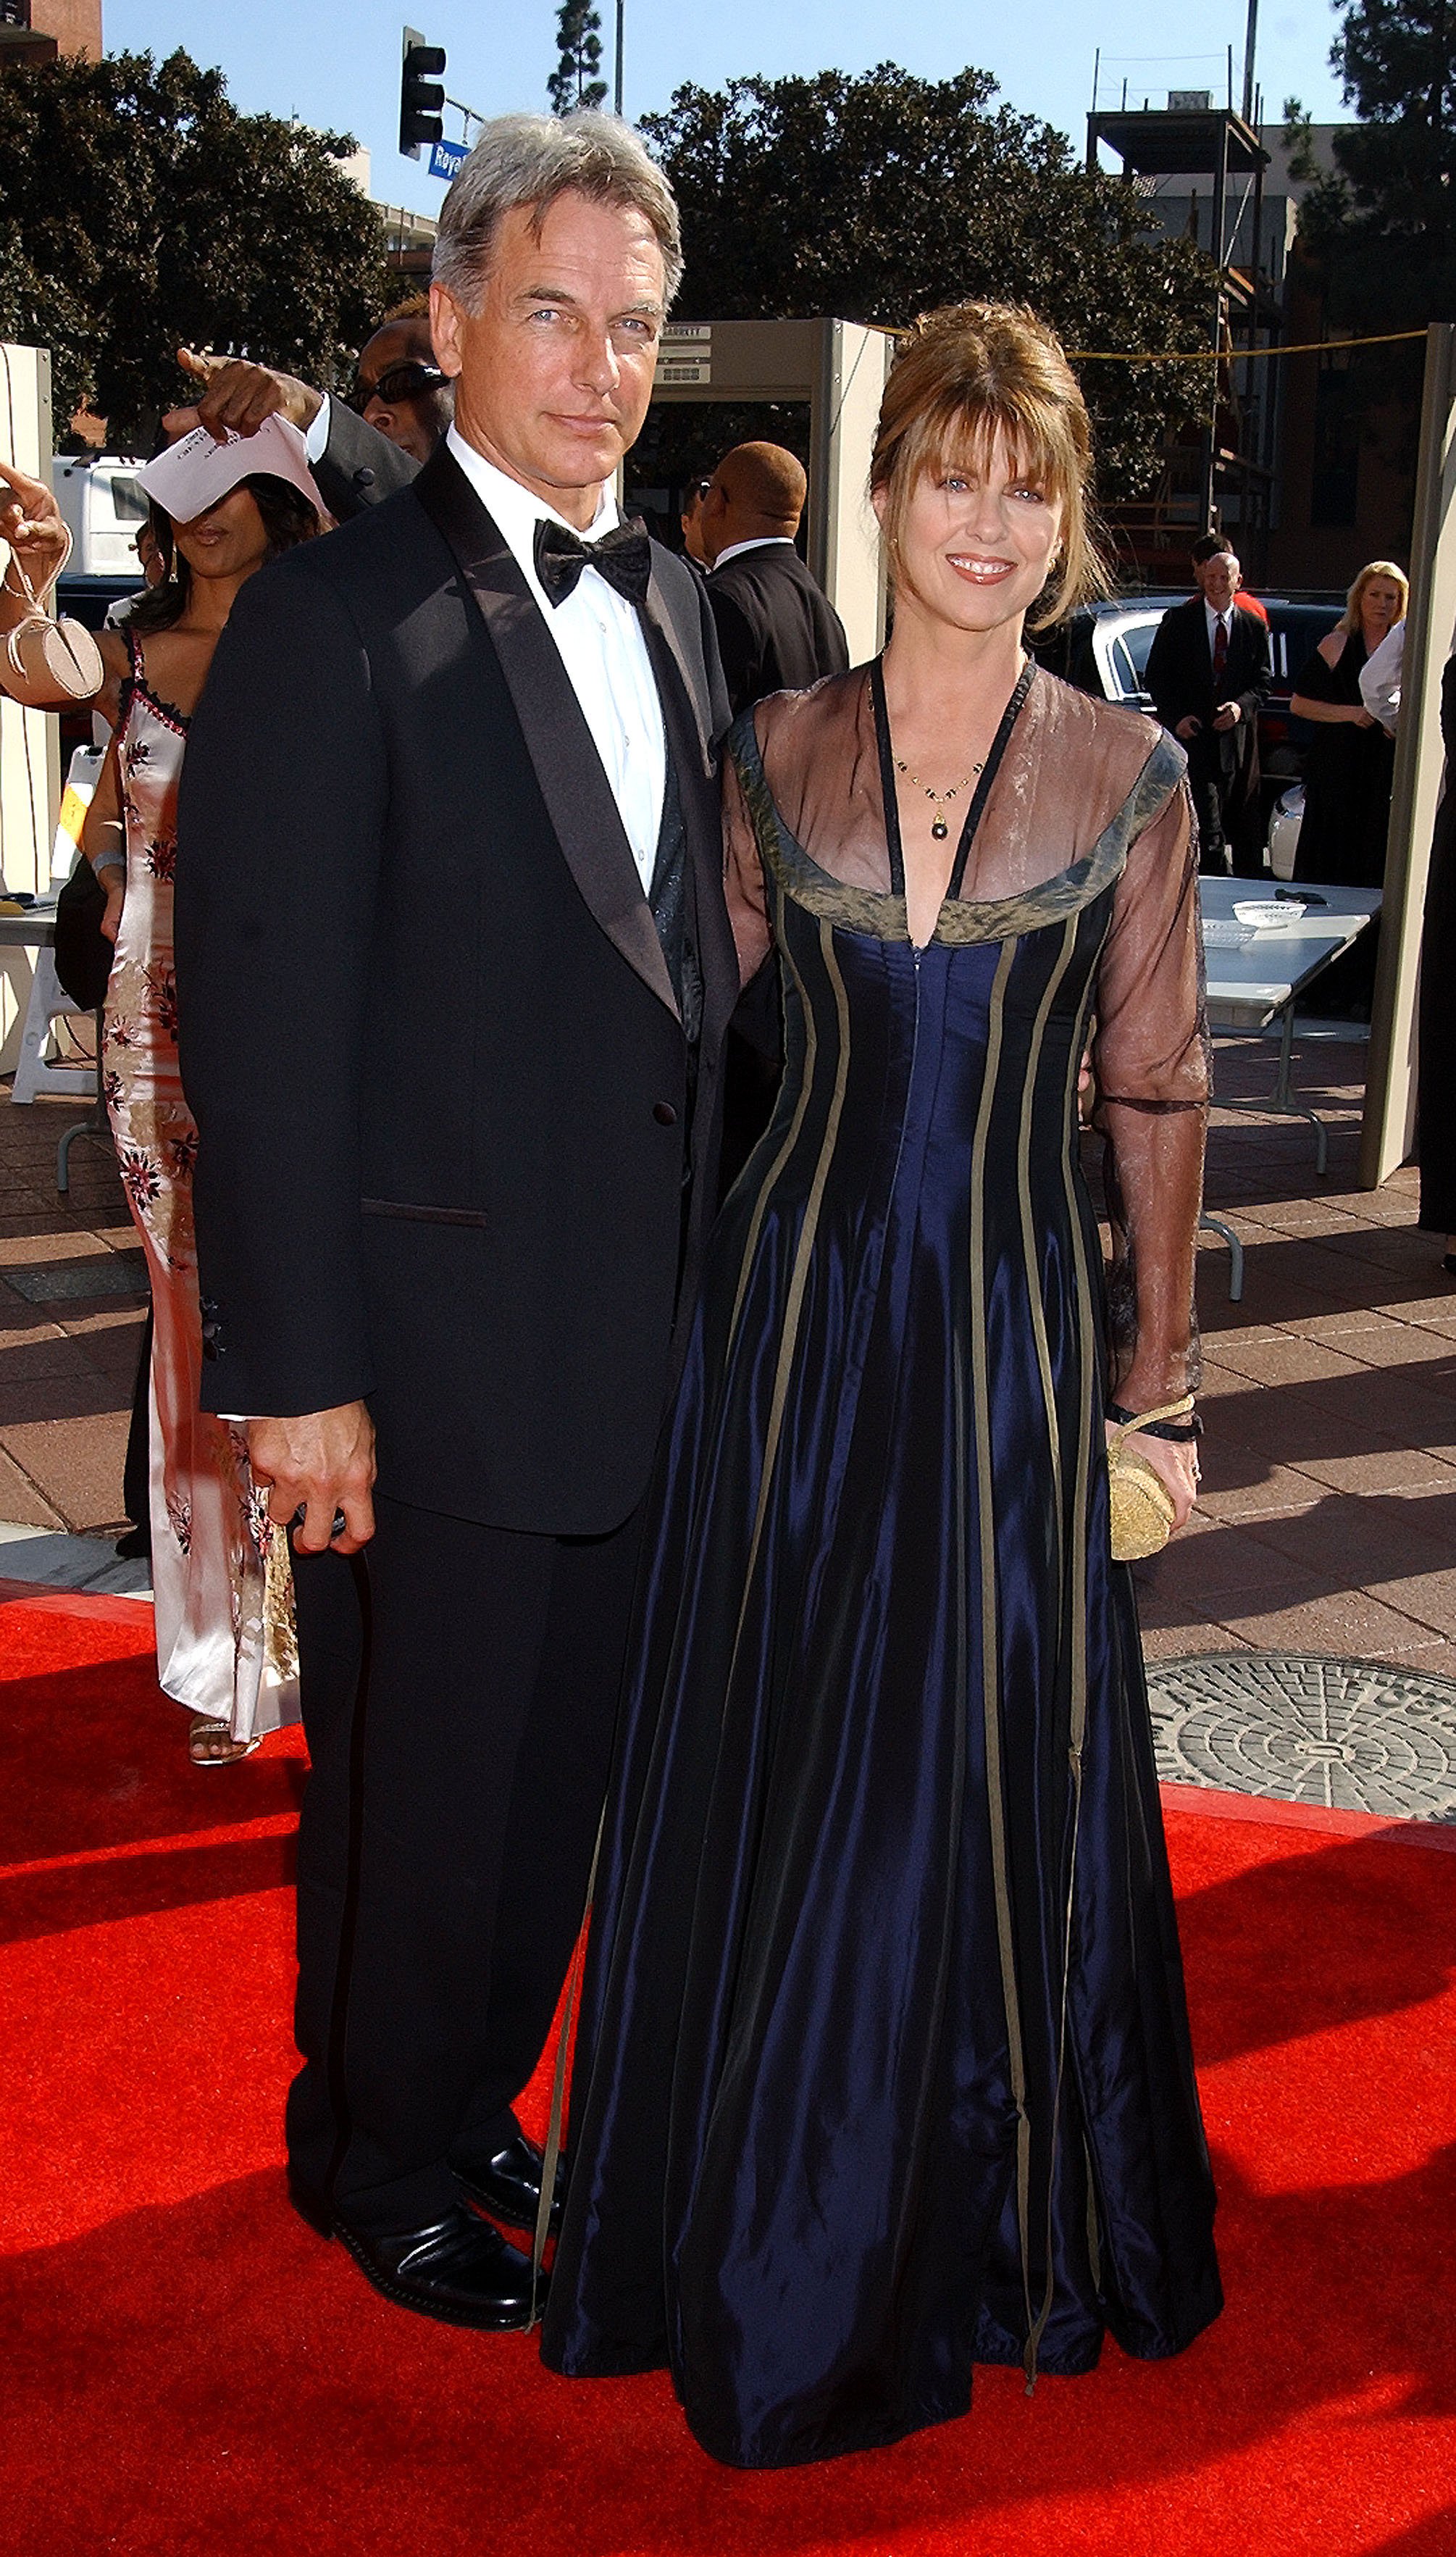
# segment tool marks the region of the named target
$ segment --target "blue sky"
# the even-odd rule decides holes
[[[939,0],[901,0],[894,10],[863,0],[737,0],[710,8],[669,0],[626,0],[625,104],[628,115],[664,105],[682,80],[716,87],[733,75],[809,72],[831,66],[856,72],[890,58],[922,76],[945,76],[971,63],[992,71],[1011,105],[1049,120],[1082,144],[1098,45],[1104,52],[1104,100],[1115,104],[1125,76],[1131,97],[1161,100],[1169,86],[1224,88],[1226,46],[1234,47],[1236,97],[1241,79],[1247,0],[1014,0],[1008,5],[950,10]],[[444,189],[396,149],[402,0],[227,0],[227,5],[182,5],[180,0],[105,0],[105,41],[114,50],[188,51],[202,64],[221,66],[236,103],[353,132],[372,152],[375,196],[427,211],[437,210]],[[515,0],[507,10],[459,0],[408,0],[410,20],[448,51],[447,88],[482,113],[546,104],[545,83],[555,60],[553,0]],[[1344,113],[1327,60],[1337,18],[1325,0],[1261,0],[1257,67],[1270,120],[1294,90],[1323,122]],[[598,0],[609,58],[614,0]]]

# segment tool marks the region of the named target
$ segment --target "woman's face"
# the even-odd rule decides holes
[[[262,564],[268,554],[268,536],[253,492],[239,484],[202,514],[186,523],[174,524],[175,544],[196,578],[230,579],[246,576]]]
[[[1064,507],[1025,473],[999,434],[984,455],[921,473],[903,516],[896,588],[901,606],[908,596],[928,614],[966,631],[988,630],[1023,616],[1043,589],[1059,548]],[[885,510],[884,491],[875,491],[874,504],[881,521]]]
[[[1361,618],[1365,629],[1378,631],[1383,637],[1400,616],[1402,606],[1399,589],[1391,579],[1381,577],[1372,580],[1365,589],[1361,601]]]

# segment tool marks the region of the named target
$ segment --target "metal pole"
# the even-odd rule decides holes
[[[624,32],[624,0],[616,0],[615,19],[614,103],[614,112],[619,118],[623,113]]]
[[[1214,171],[1214,195],[1211,248],[1219,270],[1214,313],[1213,345],[1216,359],[1209,366],[1211,385],[1202,485],[1203,530],[1212,530],[1216,504],[1217,465],[1216,459],[1219,398],[1219,364],[1216,357],[1221,352],[1226,302],[1228,253],[1224,235],[1227,212],[1227,194],[1229,123],[1221,117],[1218,156]]]
[[[1247,125],[1254,123],[1255,103],[1255,69],[1257,22],[1258,0],[1249,0],[1247,23],[1243,91],[1243,119]]]

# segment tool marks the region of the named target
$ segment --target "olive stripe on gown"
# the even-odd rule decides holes
[[[777,1115],[723,1210],[682,1389],[663,1443],[640,1641],[605,1832],[574,2100],[574,2169],[544,2337],[547,2359],[574,2373],[670,2366],[698,2439],[728,2462],[778,2465],[878,2443],[965,2410],[976,2357],[1078,2370],[1095,2360],[1106,2324],[1135,2353],[1175,2352],[1218,2310],[1210,2183],[1192,2079],[1129,1587],[1107,1557],[1099,1250],[1076,1155],[1076,1090],[1101,950],[1129,840],[1176,786],[1183,758],[1161,744],[1091,853],[1036,890],[943,912],[924,952],[910,950],[902,900],[836,881],[788,835],[766,790],[750,721],[731,743],[761,853],[786,995],[786,1074]]]

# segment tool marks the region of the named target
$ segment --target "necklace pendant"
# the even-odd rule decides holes
[[[931,834],[934,840],[941,841],[947,838],[949,829],[944,815],[938,812],[932,821]]]

